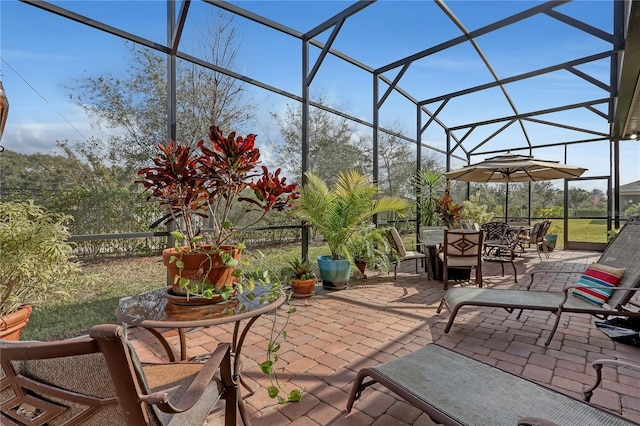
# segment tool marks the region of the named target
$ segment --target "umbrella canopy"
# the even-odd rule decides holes
[[[528,182],[579,177],[588,169],[567,165],[554,161],[541,160],[531,156],[520,155],[507,152],[506,154],[489,158],[483,161],[454,171],[446,172],[445,177],[454,180],[469,182],[507,183],[505,206],[505,222],[508,217],[509,182]]]
[[[446,177],[450,179],[469,182],[527,182],[569,178],[581,176],[587,169],[568,165],[553,161],[540,160],[531,156],[525,156],[509,152],[503,155],[489,158],[481,162],[453,171],[445,173]]]

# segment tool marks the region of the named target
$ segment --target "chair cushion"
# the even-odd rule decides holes
[[[425,258],[428,256],[425,254],[420,252],[414,251],[405,251],[405,256],[402,257],[405,259],[418,259]]]
[[[399,257],[405,257],[407,253],[402,240],[397,230],[397,229],[393,227],[389,229],[390,234],[393,240],[393,242],[396,248]]]
[[[477,267],[478,263],[477,257],[463,256],[448,256],[447,261],[447,267]],[[444,253],[439,254],[440,259],[444,262]]]
[[[578,281],[578,285],[581,285],[585,287],[578,287],[571,290],[573,295],[597,306],[602,306],[608,300],[612,293],[611,288],[599,288],[595,289],[592,287],[611,287],[618,286],[624,274],[625,269],[594,263],[588,266]]]

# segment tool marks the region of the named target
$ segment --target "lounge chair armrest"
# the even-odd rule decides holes
[[[573,285],[571,286],[567,286],[562,289],[564,296],[561,302],[559,303],[558,308],[559,308],[558,315],[560,314],[564,306],[568,299],[569,295],[569,291],[575,288],[585,287],[581,285]],[[636,291],[640,290],[640,288],[636,287],[625,287],[595,286],[589,286],[589,288],[594,289],[618,290],[627,290]],[[529,290],[529,287],[526,289]]]
[[[527,290],[529,290],[533,285],[534,279],[536,274],[544,274],[548,273],[559,274],[582,274],[582,272],[576,271],[562,271],[542,270],[538,270],[529,273],[530,277],[530,281],[528,287],[527,285]]]
[[[640,364],[635,364],[630,362],[611,359],[599,359],[592,362],[591,364],[594,369],[597,369],[599,364],[601,366],[607,365],[608,366],[622,367],[631,369],[640,372]]]
[[[584,397],[585,401],[590,401],[593,394],[593,390],[599,386],[602,380],[602,375],[601,371],[604,365],[608,366],[628,368],[640,372],[640,365],[631,363],[629,362],[612,359],[599,359],[590,363],[596,372],[596,380],[594,384],[583,392]]]
[[[182,395],[181,399],[176,403],[171,403],[167,392],[160,391],[145,395],[139,399],[150,404],[157,405],[160,410],[167,413],[178,413],[183,412],[191,408],[198,402],[206,388],[212,380],[215,380],[215,375],[219,368],[222,370],[221,375],[224,379],[230,372],[230,345],[226,343],[218,346]]]
[[[612,286],[614,287],[608,286],[589,286],[590,289],[599,289],[615,291],[619,290],[623,290],[627,291],[627,290],[636,292],[636,291],[640,290],[640,287],[620,287]],[[576,288],[584,287],[584,285],[574,285],[570,286],[565,286],[562,290],[564,293],[564,298],[560,303],[558,307],[562,309],[567,300],[569,295],[569,291]]]
[[[615,291],[623,290],[626,291],[631,291],[635,292],[640,290],[640,287],[627,287],[607,286],[589,286],[589,288],[596,289],[605,289]],[[586,287],[583,285],[570,285],[572,286],[567,286],[562,289],[564,291],[568,291],[575,288]]]
[[[534,417],[526,417],[518,420],[517,426],[560,426],[556,423],[554,423],[548,420],[543,419]]]

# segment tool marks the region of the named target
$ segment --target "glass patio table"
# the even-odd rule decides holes
[[[180,341],[180,361],[188,360],[185,331],[195,327],[203,327],[234,323],[234,328],[231,349],[233,357],[233,377],[236,383],[240,382],[249,392],[245,397],[253,394],[253,390],[242,380],[240,355],[244,341],[252,326],[261,315],[273,311],[282,305],[286,299],[284,293],[271,294],[270,289],[257,287],[252,291],[247,290],[242,294],[223,302],[192,305],[187,306],[170,302],[167,297],[170,287],[165,287],[122,299],[114,315],[125,326],[135,326],[144,328],[157,338],[165,350],[170,362],[176,362],[176,356],[172,347],[158,329],[177,329]],[[244,424],[249,424],[239,387],[237,387],[239,408]]]
[[[440,248],[444,242],[444,230],[447,227],[429,227],[426,229],[421,230],[420,237],[418,242],[424,252],[428,256],[425,260],[427,263],[427,272],[429,277],[435,280],[441,279],[439,257],[438,259]]]

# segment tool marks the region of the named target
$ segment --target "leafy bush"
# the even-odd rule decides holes
[[[638,215],[640,215],[640,203],[637,203],[630,206],[624,210],[624,217],[627,218]]]
[[[79,265],[71,261],[72,247],[66,242],[69,237],[67,225],[71,217],[47,211],[32,201],[23,202],[0,202],[0,275],[0,315],[14,312],[24,304],[38,305],[50,298],[58,298],[67,294],[67,290],[74,284]]]
[[[475,195],[470,197],[470,199],[463,202],[463,207],[461,213],[461,218],[464,220],[471,220],[479,224],[482,224],[490,222],[494,219],[494,214],[488,211],[488,206],[480,203],[480,195]]]

